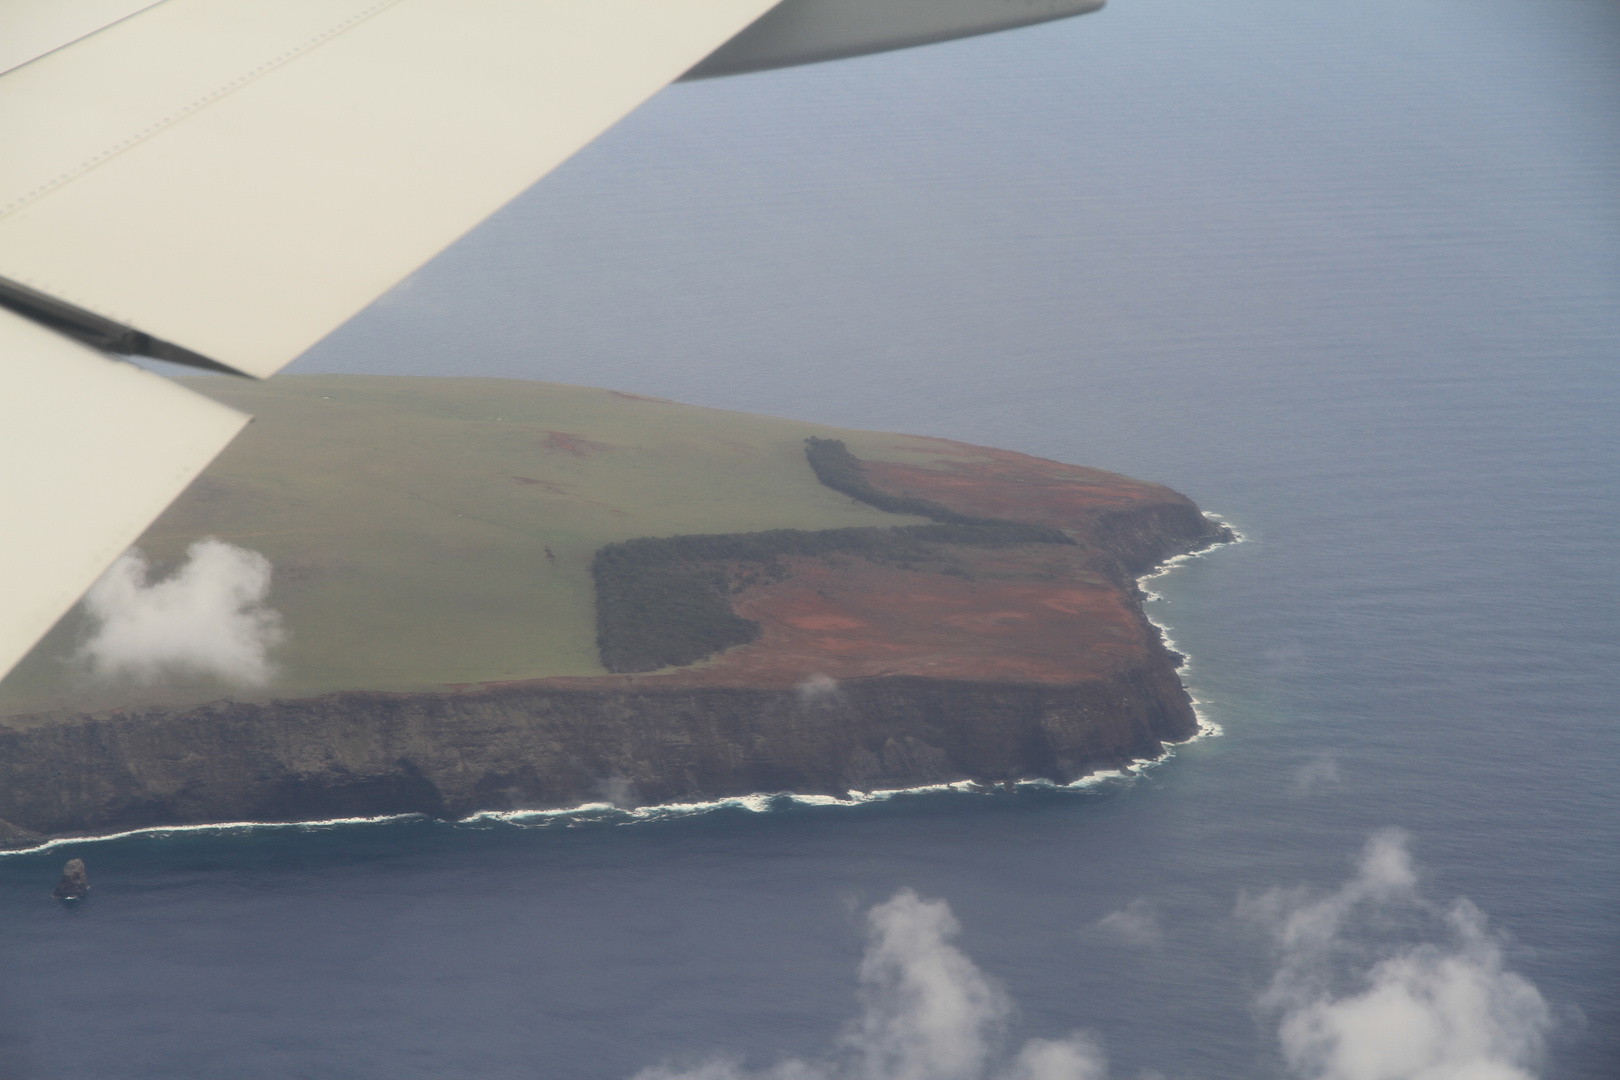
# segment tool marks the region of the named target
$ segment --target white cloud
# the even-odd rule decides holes
[[[871,938],[859,972],[863,1013],[858,1025],[847,1038],[863,1064],[856,1075],[911,1080],[969,1080],[980,1076],[989,1049],[988,1036],[1002,1025],[1011,1006],[1001,989],[990,982],[962,952],[947,943],[960,928],[944,901],[926,902],[907,889],[869,913]]]
[[[90,590],[82,601],[94,627],[77,654],[98,677],[154,681],[167,674],[212,676],[236,684],[263,685],[275,673],[267,652],[285,638],[279,614],[263,604],[271,582],[271,563],[262,555],[210,537],[189,546],[186,562],[167,579],[149,583],[150,564],[136,548],[123,554]]]
[[[640,798],[638,790],[634,782],[624,776],[611,776],[605,780],[598,781],[595,786],[597,792],[603,799],[619,809],[633,809],[640,805]]]
[[[1389,829],[1370,837],[1352,878],[1330,894],[1277,889],[1239,901],[1239,912],[1267,929],[1277,956],[1275,975],[1257,1002],[1263,1015],[1272,1019],[1289,1073],[1300,1080],[1531,1080],[1552,1020],[1548,1008],[1533,984],[1504,966],[1500,939],[1488,930],[1484,915],[1465,898],[1443,908],[1423,900],[1405,833]],[[950,943],[960,930],[947,905],[903,890],[868,913],[869,944],[859,970],[861,1012],[824,1060],[784,1060],[762,1071],[750,1071],[736,1058],[718,1057],[686,1071],[665,1066],[643,1070],[634,1080],[1107,1080],[1106,1060],[1097,1045],[1083,1034],[1027,1041],[1010,1060],[1000,1051],[1012,1005],[1005,992]],[[1138,900],[1091,925],[1139,943],[1158,944],[1161,930],[1150,902]],[[1397,926],[1421,930],[1416,939],[1391,945],[1384,939]],[[1143,1072],[1140,1080],[1163,1080],[1159,1073]]]
[[[736,1059],[718,1058],[686,1071],[663,1066],[643,1070],[635,1080],[989,1080],[1104,1080],[1107,1065],[1093,1042],[1078,1034],[1059,1040],[1030,1040],[1003,1070],[993,1067],[1011,1005],[1004,991],[949,942],[960,928],[944,901],[925,901],[907,888],[868,913],[869,944],[859,969],[861,1015],[846,1028],[837,1051],[822,1061],[785,1060],[761,1072],[748,1072]]]
[[[839,681],[825,674],[818,673],[810,676],[797,685],[797,693],[801,704],[807,705],[824,702],[842,697]]]
[[[1295,770],[1291,790],[1296,797],[1306,797],[1322,791],[1336,789],[1341,786],[1339,772],[1336,760],[1331,754],[1323,754],[1315,757]]]
[[[1529,1080],[1551,1022],[1547,1006],[1531,982],[1504,968],[1499,941],[1487,930],[1484,914],[1465,899],[1442,911],[1420,898],[1404,833],[1389,830],[1373,835],[1362,852],[1357,874],[1337,891],[1319,898],[1277,890],[1240,903],[1240,910],[1269,928],[1278,953],[1277,972],[1258,1002],[1265,1013],[1276,1017],[1282,1051],[1292,1072],[1305,1080]],[[1403,912],[1437,922],[1447,940],[1387,948],[1370,966],[1363,959],[1371,930]]]
[[[1149,901],[1139,898],[1130,902],[1125,908],[1110,913],[1097,920],[1092,926],[1130,944],[1153,947],[1162,944],[1163,936],[1155,909]]]
[[[1076,1034],[1061,1040],[1032,1040],[1026,1044],[1009,1070],[1003,1074],[1004,1080],[1105,1080],[1107,1071],[1106,1062],[1100,1050],[1084,1036]]]

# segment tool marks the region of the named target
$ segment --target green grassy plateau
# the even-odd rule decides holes
[[[0,687],[0,715],[51,707],[100,708],[143,701],[301,696],[339,689],[413,690],[489,680],[604,674],[596,651],[591,559],[602,545],[635,537],[922,523],[925,519],[874,510],[820,484],[805,459],[806,436],[843,439],[854,454],[869,460],[908,461],[932,440],[831,428],[586,388],[510,380],[411,377],[285,376],[263,383],[209,376],[179,381],[257,418],[138,543],[163,571],[177,564],[189,544],[209,534],[265,554],[275,566],[270,605],[281,612],[290,638],[273,653],[281,672],[272,684],[251,692],[204,681],[143,688],[97,686],[70,660],[86,619],[75,608]]]

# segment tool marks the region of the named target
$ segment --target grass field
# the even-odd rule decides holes
[[[923,521],[866,507],[819,484],[805,460],[803,439],[812,435],[841,439],[862,459],[903,461],[937,442],[689,406],[596,389],[509,380],[287,375],[263,384],[209,376],[180,381],[257,418],[138,543],[162,567],[174,567],[191,542],[209,535],[264,553],[275,566],[270,604],[282,614],[290,638],[274,652],[280,673],[272,684],[247,696],[299,696],[339,689],[409,690],[480,681],[604,673],[596,654],[590,562],[601,545],[633,537],[913,523]],[[0,687],[0,714],[51,706],[98,708],[115,701],[203,699],[228,692],[219,684],[177,682],[155,688],[97,686],[69,661],[86,621],[76,608]]]

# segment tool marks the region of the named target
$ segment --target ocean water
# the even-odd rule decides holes
[[[8,1080],[183,1078],[623,1078],[731,1058],[745,1071],[868,1049],[893,1008],[869,913],[907,888],[955,914],[958,956],[920,930],[913,960],[944,957],[958,988],[990,979],[1013,1005],[991,1065],[917,1076],[990,1076],[1027,1041],[1083,1030],[1107,1053],[1109,1077],[1361,1076],[1283,1040],[1284,1022],[1343,1020],[1367,987],[1423,989],[1380,960],[1476,975],[1494,1008],[1452,1013],[1458,1036],[1546,1042],[1531,1075],[1601,1080],[1620,1074],[1620,11],[1592,0],[1118,0],[1101,15],[967,43],[670,90],[314,351],[300,370],[530,376],[879,429],[945,434],[1171,483],[1246,535],[1149,583],[1152,612],[1191,659],[1186,679],[1221,734],[1180,747],[1168,761],[1074,790],[921,793],[838,807],[773,800],[641,817],[597,811],[524,820],[404,821],[148,834],[0,858],[0,1076]],[[1338,913],[1315,953],[1275,930],[1289,913]],[[82,856],[94,891],[75,906],[49,900],[63,860]],[[926,930],[928,908],[879,907]]]

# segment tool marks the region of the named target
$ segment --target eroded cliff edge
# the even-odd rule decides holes
[[[5,819],[38,834],[52,835],[212,821],[297,820],[412,812],[456,818],[479,810],[568,806],[612,797],[654,803],[693,801],[763,791],[836,794],[965,779],[991,783],[1033,777],[1063,781],[1159,752],[1161,741],[1188,738],[1195,726],[1176,676],[1162,667],[1069,686],[975,683],[904,676],[846,682],[834,690],[495,688],[472,694],[410,695],[347,693],[260,705],[219,704],[175,714],[140,714],[0,733]]]
[[[8,720],[0,725],[0,846],[22,846],[39,838],[178,824],[416,813],[456,818],[480,810],[564,807],[611,797],[649,803],[684,802],[766,791],[834,794],[969,779],[989,784],[1038,777],[1060,782],[1162,752],[1163,744],[1193,736],[1197,723],[1171,654],[1142,613],[1134,577],[1166,558],[1229,538],[1188,499],[1160,486],[1007,452],[939,441],[939,458],[921,464],[868,461],[862,468],[871,490],[947,509],[964,520],[1014,521],[1061,530],[1072,542],[930,545],[924,550],[788,555],[773,559],[772,571],[722,558],[709,567],[734,611],[761,627],[757,639],[699,666],[641,674],[450,686],[437,693],[336,692],[312,698]]]

